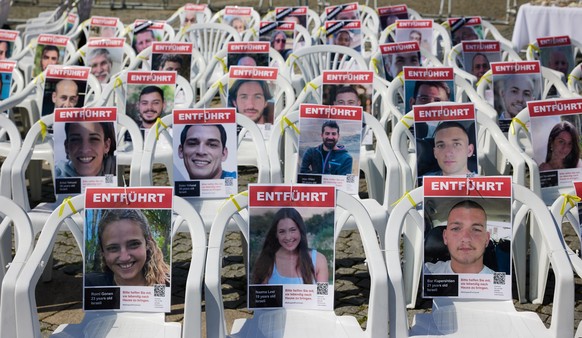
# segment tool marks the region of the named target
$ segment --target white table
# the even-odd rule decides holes
[[[582,7],[561,7],[533,6],[529,4],[524,4],[519,9],[516,19],[512,38],[512,42],[519,51],[538,38],[550,36],[569,35],[573,40],[582,41]]]

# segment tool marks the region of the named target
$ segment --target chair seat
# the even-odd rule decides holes
[[[162,337],[166,338],[177,337],[181,337],[181,324],[176,322],[165,322],[165,317],[163,313],[145,313],[117,312],[106,311],[104,312],[87,312],[83,320],[80,324],[68,324],[61,325],[56,329],[51,337],[87,337],[104,338],[147,337]]]
[[[354,316],[336,316],[333,311],[299,310],[293,310],[277,309],[275,310],[256,310],[253,318],[247,319],[238,319],[234,321],[230,337],[275,338],[317,338],[322,337],[351,338],[364,337],[364,332],[357,321]],[[286,322],[293,323],[293,325],[286,325]],[[302,323],[302,325],[297,325],[297,323]]]
[[[470,337],[474,338],[487,337],[549,337],[549,332],[537,314],[532,312],[517,312],[514,307],[512,301],[472,301],[439,299],[433,301],[433,313],[415,314],[410,332],[410,337]]]

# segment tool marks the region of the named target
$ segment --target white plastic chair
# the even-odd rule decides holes
[[[196,211],[184,200],[178,197],[173,197],[173,210],[177,215],[174,220],[173,235],[180,224],[185,224],[191,235],[192,243],[192,260],[185,290],[186,296],[184,315],[184,325],[182,331],[180,323],[165,322],[164,313],[146,313],[103,311],[87,313],[80,324],[59,326],[55,332],[74,337],[104,333],[117,337],[128,337],[138,335],[142,337],[187,337],[191,335],[201,335],[201,306],[202,280],[206,250],[206,235],[200,218]],[[62,224],[66,224],[73,235],[82,252],[83,234],[83,221],[79,222],[71,208],[67,204],[62,213],[58,209],[51,213],[32,253],[24,265],[21,273],[17,280],[11,280],[16,286],[15,296],[16,304],[14,311],[16,315],[16,326],[11,328],[11,332],[4,331],[3,333],[13,337],[41,337],[40,328],[34,291],[45,263],[52,252],[57,233]],[[85,196],[81,194],[71,199],[72,205],[77,212],[84,212],[85,206],[84,200]]]
[[[308,48],[303,48],[296,51],[289,56],[286,62],[289,72],[287,78],[291,79],[294,90],[298,93],[303,89],[306,84],[322,74],[322,70],[368,70],[368,66],[361,54],[353,49],[348,47],[333,45],[315,45]]]
[[[163,25],[161,41],[173,41],[176,37],[176,35],[172,26],[165,22],[164,21]],[[122,37],[130,38],[129,37],[129,36],[133,36],[133,32],[135,27],[135,21],[127,26],[121,36]]]
[[[70,31],[67,35],[73,40],[75,44],[79,40],[81,36],[84,36],[86,42],[89,38],[90,34],[91,18],[84,21],[77,26],[75,30]],[[117,21],[117,25],[115,28],[115,37],[119,36],[124,32],[125,28],[122,21],[119,18]]]
[[[352,316],[336,316],[333,311],[302,310],[296,309],[254,310],[254,318],[235,320],[231,333],[227,333],[221,286],[221,276],[223,239],[229,222],[231,218],[235,220],[240,230],[248,237],[248,226],[238,211],[246,211],[247,198],[242,194],[235,196],[236,203],[227,200],[214,220],[210,233],[205,275],[206,325],[208,337],[251,337],[255,338],[268,337],[278,337],[282,338],[293,337],[332,337],[336,338],[345,337],[385,337],[387,332],[386,310],[388,306],[387,283],[383,261],[372,223],[365,209],[360,202],[342,191],[337,191],[337,206],[346,210],[356,221],[358,230],[361,236],[371,280],[368,314],[366,330],[362,330],[359,323]],[[336,225],[336,235],[342,230],[339,221]]]
[[[0,238],[2,238],[2,251],[6,251],[4,246],[7,246],[8,256],[4,257],[0,252],[0,283],[1,287],[0,292],[0,331],[4,335],[16,337],[16,334],[12,331],[16,328],[15,297],[15,281],[29,257],[32,251],[34,243],[34,237],[31,224],[26,212],[8,197],[0,196]],[[11,253],[12,244],[11,237],[11,233],[12,229],[11,224],[13,225],[15,236],[15,244],[16,252],[13,259]]]
[[[226,42],[238,42],[242,41],[240,34],[232,27],[228,25],[211,22],[209,23],[198,23],[191,25],[185,30],[181,31],[179,36],[177,37],[177,41],[185,41],[194,43],[194,48],[198,49],[204,57],[204,61],[208,64],[215,55],[226,46]]]
[[[574,67],[572,71],[569,75],[567,80],[567,84],[568,88],[572,93],[580,95],[582,94],[582,64],[579,64]]]
[[[253,8],[251,8],[250,21],[249,19],[247,30],[249,30],[253,29],[257,31],[259,30],[259,27],[261,18],[259,12]],[[225,22],[224,19],[224,14],[225,10],[224,8],[214,13],[209,22],[212,23],[219,23],[230,26],[229,25],[229,23]],[[260,0],[260,2],[262,5],[262,0]],[[261,6],[261,5],[260,6],[259,4],[259,9]]]
[[[163,117],[162,121],[167,127],[159,126],[159,137],[156,137],[155,133],[149,133],[145,141],[140,173],[141,186],[148,186],[153,184],[152,171],[152,166],[160,156],[169,158],[170,166],[167,167],[170,178],[170,183],[173,184],[172,171],[173,173],[173,150],[166,147],[161,148],[159,144],[163,144],[172,146],[173,143],[169,128],[173,126],[173,115]],[[243,134],[248,131],[252,138],[252,144],[255,148],[257,156],[256,165],[258,169],[258,183],[270,183],[270,165],[267,151],[267,147],[260,130],[255,123],[242,114],[236,114],[237,124],[243,127],[238,140],[239,149],[237,153],[239,157],[245,156],[240,150],[240,146]],[[209,231],[213,220],[225,198],[189,198],[188,200],[195,208],[202,218],[206,230]],[[183,228],[178,231],[184,231]]]
[[[422,202],[423,194],[421,187],[410,192],[410,199],[404,199],[395,206],[391,215],[386,233],[386,261],[390,284],[390,297],[389,310],[390,334],[399,337],[489,337],[493,336],[516,337],[572,337],[574,324],[574,280],[569,260],[556,229],[556,222],[542,201],[530,190],[518,184],[513,184],[513,199],[522,205],[517,212],[523,214],[529,212],[537,221],[533,223],[543,235],[542,240],[550,250],[548,255],[555,275],[556,286],[553,300],[552,319],[548,329],[536,313],[516,311],[512,300],[504,300],[434,299],[432,313],[420,314],[415,315],[412,326],[408,325],[404,292],[406,282],[402,273],[402,261],[399,248],[400,236],[396,235],[401,233],[406,219],[413,218],[419,232],[424,225],[422,217],[410,201],[416,204]],[[525,226],[518,221],[523,217],[515,217],[513,227],[514,233]],[[422,260],[422,250],[418,250],[415,259]],[[410,259],[405,258],[405,265],[413,264]],[[539,253],[532,251],[531,256]]]
[[[186,14],[186,10],[185,9],[186,5],[184,5],[177,9],[166,21],[166,23],[175,27],[180,27],[176,30],[181,30],[181,24],[184,20]],[[209,22],[212,16],[212,12],[208,6],[206,6],[206,7],[202,12],[202,19],[201,23],[208,22]]]
[[[360,169],[365,173],[368,193],[368,198],[362,199],[358,196],[353,196],[364,205],[373,222],[375,230],[379,234],[384,233],[386,223],[393,204],[403,195],[398,183],[401,176],[401,171],[385,130],[378,120],[368,113],[364,113],[363,120],[367,127],[371,129],[376,142],[374,147],[361,146],[360,155]],[[269,142],[269,158],[271,169],[271,183],[296,183],[298,164],[298,141],[297,124],[299,120],[299,112],[295,110],[280,118],[275,124],[285,127],[274,129]],[[349,222],[343,227],[351,229],[355,229],[354,220],[341,216],[337,222]],[[381,248],[384,242],[380,238]],[[284,117],[285,121],[281,121]]]

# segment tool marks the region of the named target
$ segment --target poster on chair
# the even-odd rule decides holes
[[[423,298],[437,298],[441,297],[475,299],[511,299],[512,285],[511,280],[512,206],[512,186],[511,177],[507,176],[464,178],[460,177],[448,177],[426,176],[424,180],[424,229]]]
[[[301,25],[308,30],[307,15],[309,7],[307,6],[296,6],[294,7],[275,7],[275,20],[273,21],[293,22],[297,25]]]
[[[408,41],[406,42],[402,42],[381,44],[379,46],[382,57],[383,65],[379,73],[384,75],[384,77],[387,81],[391,81],[403,72],[404,66],[410,66],[417,67],[421,66],[421,58],[420,47],[416,41]]]
[[[265,140],[269,139],[275,118],[275,114],[281,111],[282,108],[276,109],[277,103],[275,100],[276,83],[279,69],[272,67],[258,67],[230,66],[229,71],[228,94],[227,98],[228,106],[236,108],[237,113],[241,114],[252,120],[259,128]]]
[[[269,67],[269,53],[270,43],[266,41],[259,41],[257,42],[227,42],[227,67],[233,66],[264,67]]]
[[[380,27],[382,31],[383,31],[391,25],[396,23],[396,20],[408,20],[409,18],[407,4],[398,4],[400,5],[395,5],[379,7],[377,9],[378,16],[380,21]]]
[[[90,20],[89,27],[89,37],[106,38],[113,38],[117,36],[120,32],[117,31],[120,19],[116,17],[92,16]]]
[[[224,8],[224,12],[222,22],[223,24],[227,24],[234,28],[242,37],[243,34],[246,30],[251,28],[252,15],[253,9],[252,7],[226,6]]]
[[[15,47],[16,40],[17,40],[19,35],[19,31],[12,30],[8,30],[0,29],[0,60],[5,60],[9,59],[13,56],[13,52]]]
[[[179,75],[190,82],[191,76],[192,55],[193,43],[189,42],[154,42],[152,45],[152,53],[150,58],[151,70],[164,71],[175,71]]]
[[[418,42],[421,48],[427,51],[433,51],[432,41],[433,43],[433,25],[434,23],[432,19],[428,20],[424,19],[425,20],[396,20],[395,42],[414,41]]]
[[[54,65],[48,65],[46,72],[46,77],[42,99],[41,112],[42,116],[48,115],[53,113],[55,108],[76,108],[85,106],[85,96],[87,89],[87,82],[90,71],[89,67]]]
[[[140,129],[147,130],[151,129],[157,122],[157,120],[171,113],[174,107],[176,81],[177,73],[174,71],[128,71],[126,85],[126,114],[134,120]]]
[[[205,12],[209,6],[206,4],[199,4],[187,3],[183,6],[184,10],[180,15],[180,27],[183,32],[191,25],[197,23],[202,23],[206,21],[205,16],[206,16]]]
[[[493,87],[493,102],[490,102],[498,113],[500,129],[504,132],[508,132],[511,121],[519,112],[525,108],[528,101],[540,100],[542,93],[542,79],[540,61],[534,61],[502,62],[490,62],[492,75]]]
[[[55,194],[82,194],[88,186],[117,186],[116,138],[117,120],[117,107],[85,107],[83,108],[55,108],[53,129],[55,174]]]
[[[121,187],[117,188],[91,187],[86,190],[85,199],[85,221],[83,246],[84,254],[83,281],[83,311],[102,310],[113,310],[139,312],[169,312],[171,303],[171,268],[172,246],[171,228],[173,189],[169,187]]]
[[[260,21],[259,38],[260,41],[266,41],[270,42],[270,47],[277,51],[285,61],[293,52],[296,34],[295,29],[295,22],[275,21]]]
[[[538,166],[542,191],[546,188],[571,186],[573,181],[582,180],[581,140],[582,124],[582,98],[562,99],[536,101],[529,101],[527,105],[530,115],[530,124],[531,142],[533,150],[533,158]]]
[[[149,47],[156,41],[163,41],[164,33],[165,21],[155,21],[140,19],[135,20],[132,33],[130,36],[131,45],[137,55]]]
[[[123,49],[125,42],[125,38],[89,38],[87,45],[86,67],[87,66],[91,67],[91,72],[104,87],[110,80],[112,76],[119,73],[122,69],[123,59],[124,53]]]
[[[483,34],[483,30],[481,21],[481,17],[476,16],[474,17],[448,18],[447,21],[448,26],[450,29],[451,35],[452,47],[464,41],[480,40],[484,38]]]
[[[300,104],[299,127],[300,133],[298,143],[298,167],[297,182],[308,184],[326,184],[333,185],[350,194],[357,194],[359,187],[359,166],[363,112],[360,106],[332,106],[309,104]]]
[[[373,71],[354,71],[332,70],[324,70],[322,74],[322,96],[321,101],[323,105],[357,106],[361,106],[364,112],[368,113],[375,116],[379,119],[379,112],[374,112],[372,103],[373,97],[373,92],[374,75]],[[371,129],[364,126],[362,132],[362,144],[371,145],[373,141],[372,133]]]
[[[477,173],[477,159],[475,109],[473,103],[445,103],[440,105],[422,106],[414,106],[414,128],[416,148],[416,169],[419,187],[423,184],[423,176],[443,176],[474,177]]]
[[[174,179],[175,195],[183,197],[227,197],[238,192],[237,175],[237,136],[236,113],[234,108],[208,108],[206,109],[176,109],[173,113],[173,157],[174,169],[173,173]]]
[[[16,61],[4,60],[0,60],[0,101],[7,99],[10,96],[11,92],[12,76],[14,68],[16,65]]]
[[[404,67],[403,70],[405,105],[405,113],[411,111],[415,105],[423,105],[435,102],[455,101],[454,71],[452,67]]]
[[[536,39],[539,47],[539,56],[542,66],[549,68],[560,73],[564,76],[564,80],[567,81],[569,75],[575,66],[575,64],[573,48],[570,37],[566,35],[567,36],[561,36],[545,37]]]
[[[37,39],[37,45],[34,54],[33,77],[39,75],[47,69],[49,65],[62,65],[65,59],[66,47],[70,39],[68,36],[49,34],[40,34]]]
[[[248,273],[248,298],[247,302],[249,309],[279,308],[294,309],[333,310],[334,302],[334,273],[335,253],[334,249],[335,199],[335,187],[326,185],[270,185],[250,184],[249,188]]]
[[[353,49],[358,52],[362,52],[363,37],[360,20],[355,20],[337,21],[326,21],[325,24],[326,44],[347,47]],[[342,54],[339,54],[338,61],[329,61],[333,66],[333,62],[340,62]],[[340,66],[334,66],[331,68],[340,68]]]
[[[491,62],[497,62],[501,61],[501,47],[499,41],[480,40],[478,41],[464,41],[461,43],[462,51],[462,59],[463,69],[477,78],[479,81],[483,75],[490,70],[491,66],[490,65]],[[491,98],[490,102],[492,102],[492,91],[486,89],[485,96]]]
[[[359,5],[356,1],[351,3],[348,3],[339,5],[329,6],[325,8],[325,18],[324,16],[325,21],[329,21],[334,20],[338,21],[353,20],[360,20],[360,16]]]

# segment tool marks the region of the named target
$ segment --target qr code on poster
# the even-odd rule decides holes
[[[328,291],[329,283],[325,282],[319,282],[321,283],[317,283],[317,295],[328,295]]]
[[[346,175],[346,183],[351,184],[355,183],[356,181],[356,175]]]
[[[493,278],[493,284],[498,285],[504,285],[506,276],[505,272],[495,272]]]
[[[165,294],[166,286],[162,284],[155,284],[154,287],[154,297],[165,297]]]
[[[233,186],[234,178],[230,177],[226,177],[225,179],[224,177],[225,182],[225,186],[229,187]]]
[[[108,184],[112,184],[113,182],[113,177],[115,177],[111,174],[106,174],[105,177],[105,183]]]

